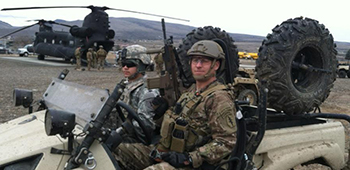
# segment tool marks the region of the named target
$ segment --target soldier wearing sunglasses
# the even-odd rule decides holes
[[[131,45],[122,50],[121,55],[121,59],[122,71],[125,77],[128,81],[120,100],[131,106],[138,114],[141,120],[143,120],[147,128],[153,129],[153,139],[156,139],[159,133],[159,123],[157,126],[156,122],[161,120],[159,114],[163,114],[168,107],[168,105],[163,98],[159,97],[160,94],[158,89],[148,89],[146,84],[146,80],[147,76],[145,73],[147,67],[151,62],[151,58],[149,54],[146,54],[147,49],[145,47],[138,45]],[[143,133],[141,129],[139,130],[135,130],[136,135],[131,134],[123,138],[123,143],[117,147],[114,151],[116,159],[120,161],[123,167],[124,165],[127,170],[129,161],[127,159],[126,161],[122,160],[123,155],[128,154],[134,150],[134,148],[145,148],[143,144],[139,142],[139,139],[142,139]],[[134,126],[139,129],[138,123],[133,122]],[[148,149],[144,152],[148,154],[151,148],[145,147]],[[133,143],[132,148],[130,148],[130,143]],[[142,137],[135,138],[140,135]]]

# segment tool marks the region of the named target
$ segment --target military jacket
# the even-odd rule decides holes
[[[89,51],[89,52],[86,53],[86,56],[87,60],[91,61],[93,58],[93,53]]]
[[[200,91],[195,90],[194,86],[188,90],[188,92],[183,93],[177,103],[177,105],[181,104],[181,110],[174,108],[170,113],[168,110],[167,114],[175,119],[185,119],[188,123],[188,134],[193,133],[203,138],[202,143],[203,144],[195,143],[194,147],[186,147],[184,151],[189,152],[192,158],[195,159],[196,166],[194,165],[195,168],[202,164],[203,160],[211,164],[216,164],[226,157],[232,150],[236,142],[236,127],[235,116],[236,112],[234,102],[233,92],[227,88],[215,89],[216,86],[225,86],[216,81],[209,85],[204,89]],[[187,141],[186,146],[188,146],[191,137],[185,140]],[[164,118],[163,122],[161,132],[166,120]],[[210,90],[209,94],[202,95]],[[163,142],[164,136],[162,136],[161,142]]]
[[[96,53],[97,53],[97,57],[100,57],[98,58],[102,57],[106,57],[107,56],[107,52],[103,49],[99,49]]]
[[[127,84],[121,97],[120,100],[131,106],[137,113],[142,121],[144,122],[147,128],[151,128],[153,130],[156,128],[153,120],[154,114],[155,116],[154,110],[151,104],[152,100],[158,95],[159,95],[159,90],[157,89],[149,89],[147,88],[147,84],[145,82],[146,76],[144,76],[139,79],[129,84]],[[135,133],[142,134],[141,129]],[[137,127],[140,127],[135,123],[134,121],[134,125]]]
[[[76,48],[75,53],[74,53],[76,57],[76,58],[80,57],[80,48]]]

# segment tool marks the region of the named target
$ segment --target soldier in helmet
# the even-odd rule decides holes
[[[146,78],[145,71],[148,65],[150,64],[151,58],[149,54],[146,54],[147,49],[145,47],[138,45],[132,45],[126,47],[123,54],[121,63],[124,76],[128,81],[123,93],[120,98],[120,100],[131,106],[138,114],[141,120],[143,120],[147,128],[153,130],[154,134],[160,133],[155,130],[159,128],[160,124],[157,123],[168,107],[167,103],[164,98],[159,97],[159,89],[148,89],[146,83]],[[123,136],[123,143],[118,146],[114,151],[116,159],[121,161],[126,168],[129,169],[129,161],[125,160],[123,161],[121,157],[125,154],[129,154],[130,150],[129,143],[133,143],[132,146],[138,148],[143,148],[144,146],[135,136],[144,136],[142,131],[138,126],[134,132],[135,134],[128,134],[125,136]],[[150,147],[145,153],[151,149]],[[120,122],[116,124],[120,124]]]
[[[79,48],[76,48],[75,52],[74,55],[75,53],[76,62],[76,66],[75,70],[81,71],[81,50],[80,52],[81,48],[82,47],[77,47]]]
[[[124,59],[121,62],[123,75],[127,79],[128,83],[120,99],[126,103],[132,106],[135,110],[140,109],[139,105],[142,97],[146,94],[150,97],[149,93],[152,92],[154,98],[155,97],[160,94],[159,93],[158,89],[147,89],[146,83],[145,83],[147,76],[145,73],[147,67],[150,63],[151,58],[149,54],[146,54],[147,49],[145,47],[138,45],[132,45],[125,48],[126,52],[122,58]]]
[[[91,69],[91,67],[93,60],[93,49],[91,48],[89,48],[87,53],[86,54],[87,63],[88,71],[92,70]]]
[[[182,94],[174,108],[170,108],[164,115],[160,131],[161,138],[158,144],[148,154],[143,152],[149,151],[149,147],[146,146],[142,149],[138,148],[130,149],[130,153],[122,157],[126,160],[133,161],[128,164],[135,166],[128,168],[139,169],[175,169],[179,168],[188,169],[202,169],[202,167],[217,166],[232,150],[236,142],[236,132],[234,99],[234,95],[231,89],[225,85],[216,80],[216,74],[224,70],[224,64],[225,55],[221,47],[216,42],[209,40],[204,40],[196,42],[187,53],[190,58],[190,64],[192,73],[196,83],[192,85],[188,91]],[[138,157],[148,155],[154,160],[148,160],[143,158],[139,159]],[[151,165],[154,161],[159,163]]]
[[[104,70],[104,66],[106,57],[107,55],[107,51],[105,50],[104,49],[102,45],[101,46],[100,44],[99,49],[97,52],[98,64],[98,68],[99,72],[101,70],[99,69]]]

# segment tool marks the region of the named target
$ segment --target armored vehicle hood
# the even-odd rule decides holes
[[[35,156],[41,157],[41,159],[45,159],[45,155],[49,154],[52,147],[60,149],[64,149],[64,140],[58,136],[47,136],[45,130],[44,126],[44,122],[45,110],[38,112],[32,114],[23,116],[0,125],[0,165],[1,165],[17,160]],[[52,159],[52,161],[48,161],[53,165],[40,165],[43,166],[47,166],[47,169],[52,169],[48,167],[56,167],[60,162],[62,158],[62,155],[55,155],[46,159]]]

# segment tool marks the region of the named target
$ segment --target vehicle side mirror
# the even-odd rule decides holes
[[[58,134],[62,137],[65,138],[69,136],[74,128],[76,123],[75,122],[75,114],[68,112],[60,110],[51,109],[47,109],[45,116],[45,130],[47,135],[49,136]]]

